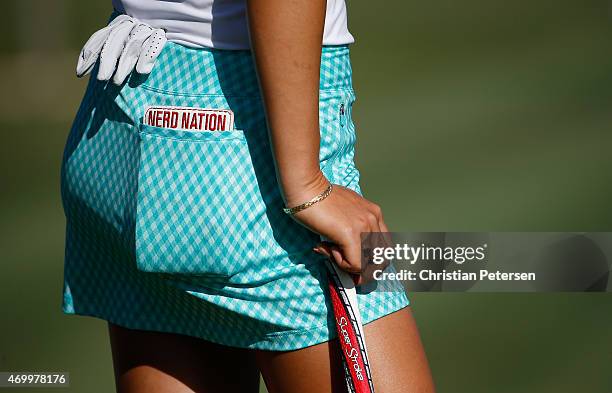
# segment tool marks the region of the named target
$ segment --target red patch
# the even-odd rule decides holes
[[[161,128],[174,129],[192,131],[229,131],[234,129],[234,115],[232,111],[228,109],[220,109],[181,107],[151,106],[146,109],[143,120],[144,124]]]

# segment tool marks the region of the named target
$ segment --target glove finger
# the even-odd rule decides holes
[[[136,72],[143,74],[148,74],[150,73],[157,58],[161,52],[167,40],[165,31],[161,29],[155,29],[149,38],[145,41],[136,66]]]
[[[119,61],[112,81],[117,85],[121,85],[134,68],[141,52],[146,39],[150,37],[154,30],[149,26],[145,24],[139,24],[132,30],[125,46],[119,58]]]
[[[76,73],[77,77],[81,77],[90,72],[98,58],[100,52],[112,29],[111,25],[104,28],[94,33],[87,42],[81,51],[77,64]]]
[[[77,64],[76,73],[78,77],[82,77],[90,72],[98,58],[103,46],[111,32],[117,27],[120,22],[130,18],[128,15],[120,15],[112,21],[109,25],[99,30],[92,34],[81,50]]]
[[[100,65],[97,78],[102,81],[109,80],[115,70],[118,59],[125,45],[127,39],[131,31],[135,26],[135,22],[132,20],[127,20],[120,23],[120,25],[110,33],[108,38],[102,49],[100,56]]]

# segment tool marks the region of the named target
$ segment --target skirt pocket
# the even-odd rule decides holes
[[[208,132],[197,132],[162,128],[141,124],[139,128],[140,144],[140,155],[135,236],[137,269],[151,272],[208,274],[228,277],[238,273],[255,260],[261,259],[263,246],[257,243],[252,233],[265,213],[265,206],[262,202],[247,140],[243,130]]]

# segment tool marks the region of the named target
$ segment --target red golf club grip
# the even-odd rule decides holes
[[[329,290],[334,313],[336,327],[341,348],[346,380],[349,392],[360,393],[372,393],[374,392],[364,339],[355,313],[360,312],[356,308],[356,304],[351,304],[349,297],[336,271],[331,266],[329,274]]]

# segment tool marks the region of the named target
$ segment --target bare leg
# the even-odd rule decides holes
[[[432,376],[426,356],[411,309],[407,307],[371,323],[365,326],[364,331],[368,347],[368,354],[372,369],[374,383],[377,393],[431,393],[435,392]]]
[[[427,359],[410,308],[406,308],[367,324],[364,329],[376,393],[431,393],[435,391]],[[257,362],[270,393],[296,393],[315,392],[346,393],[346,389],[337,340],[295,351],[283,352],[257,351]]]
[[[340,354],[340,348],[336,339],[328,343],[324,343],[299,350],[286,352],[258,351],[256,356],[258,365],[260,369],[269,393],[307,393],[311,392],[324,393],[332,392],[337,393],[346,393],[346,383],[344,377]]]
[[[216,392],[257,393],[259,385],[259,373],[255,364],[253,351],[222,346],[192,337],[175,334],[128,329],[109,323],[109,333],[112,351],[117,391],[121,393],[178,393],[195,392],[199,393]]]

